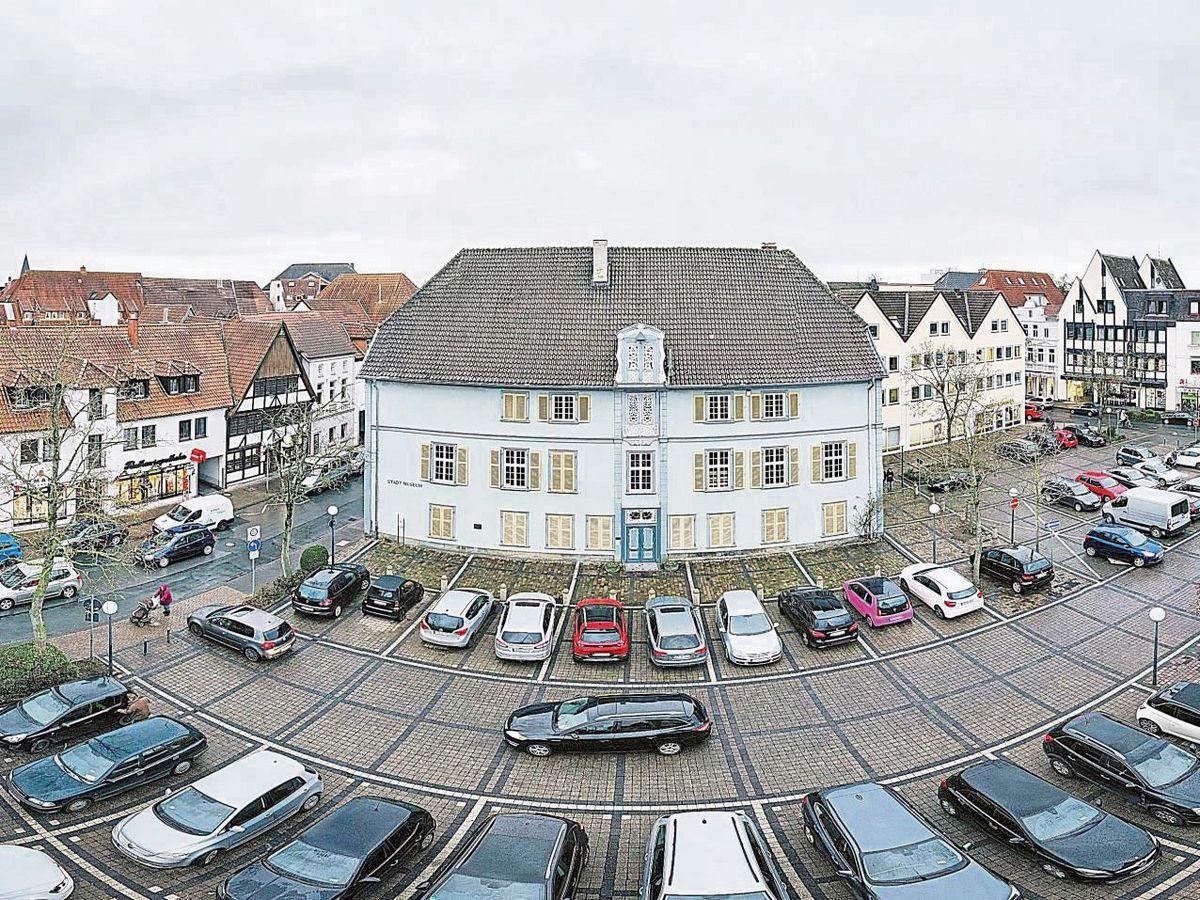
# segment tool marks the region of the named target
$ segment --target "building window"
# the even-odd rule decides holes
[[[586,516],[587,549],[598,551],[611,551],[613,547],[613,518],[609,516]]]
[[[911,401],[918,402],[921,398],[921,387],[918,385],[913,385],[910,390],[910,397]]]
[[[348,427],[346,423],[341,423],[339,431],[339,436],[340,440],[346,440],[348,433]]]
[[[671,515],[669,519],[669,536],[670,550],[688,550],[695,549],[695,515]]]
[[[529,485],[529,455],[526,449],[504,449],[501,486],[507,489],[527,489]]]
[[[653,493],[653,453],[649,451],[634,451],[627,454],[627,493]]]
[[[727,421],[731,420],[731,404],[729,395],[708,395],[706,399],[706,421]]]
[[[884,405],[899,405],[900,388],[889,388],[886,393]]]
[[[734,546],[734,512],[710,513],[708,517],[709,548],[725,548]]]
[[[929,332],[930,336],[936,336],[938,332],[938,324],[935,322],[931,322],[929,325]]]
[[[456,460],[457,456],[457,445],[441,443],[435,443],[431,445],[432,468],[432,481],[440,483],[451,484],[457,484]]]
[[[207,437],[207,417],[199,417],[194,420],[194,436],[196,439]]]
[[[888,356],[888,371],[893,373],[899,371],[899,356]]]
[[[137,428],[125,428],[123,431],[123,449],[127,451],[138,449],[138,432]]]
[[[879,335],[879,326],[876,324],[869,324],[868,327],[869,336],[873,339],[878,339]]]
[[[528,421],[528,395],[524,393],[503,393],[502,421]]]
[[[773,420],[785,419],[787,415],[786,406],[786,395],[782,392],[771,392],[762,394],[762,411],[764,419]]]
[[[899,426],[884,428],[884,449],[894,449],[900,447],[900,438],[901,430]]]
[[[841,442],[822,444],[822,481],[841,480],[846,478],[846,444]]]
[[[949,322],[941,322],[940,325],[940,335],[949,335]]]
[[[847,510],[847,502],[841,501],[822,504],[823,520],[823,536],[833,536],[846,534],[847,530],[846,520]]]
[[[547,549],[560,550],[569,550],[574,549],[574,538],[573,534],[574,516],[566,514],[548,514],[546,518],[546,543]]]
[[[549,491],[557,493],[576,493],[576,451],[550,450],[549,455],[550,480]]]
[[[435,504],[429,504],[429,535],[430,539],[449,540],[454,540],[455,507]]]
[[[577,411],[577,397],[572,394],[553,394],[551,398],[551,421],[560,422],[574,422],[578,420]]]
[[[763,524],[763,543],[782,543],[788,541],[788,508],[783,508],[763,510],[762,516]]]
[[[767,487],[787,486],[786,458],[786,447],[767,447],[762,450],[762,486]]]
[[[91,422],[103,418],[103,392],[99,389],[91,388],[89,392],[88,407],[87,405],[88,418]]]
[[[103,436],[94,434],[88,436],[87,463],[88,468],[93,469],[102,468],[104,464]]]
[[[1000,320],[1000,332],[1007,332],[1008,328],[1008,320]]]
[[[22,439],[20,442],[20,462],[24,464],[36,463],[39,459],[40,440],[35,438],[33,439]]]
[[[146,425],[141,427],[141,444],[143,448],[151,448],[156,446],[156,425]]]
[[[526,547],[528,542],[528,512],[501,511],[501,518],[502,531],[501,536],[501,544],[507,546]]]
[[[178,440],[182,442],[191,440],[192,434],[192,420],[188,419],[179,420],[178,427]]]
[[[299,375],[287,375],[283,376],[266,377],[255,380],[252,384],[252,396],[269,396],[287,394],[299,391],[300,382]]]
[[[705,452],[705,490],[722,490],[732,487],[731,470],[732,451],[728,450],[710,450]]]

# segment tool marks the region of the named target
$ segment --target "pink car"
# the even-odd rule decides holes
[[[846,599],[853,608],[866,619],[872,627],[879,627],[911,620],[915,614],[913,608],[903,590],[891,580],[880,576],[870,576],[844,582],[843,587]]]

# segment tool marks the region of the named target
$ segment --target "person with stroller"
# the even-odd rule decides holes
[[[170,615],[171,606],[173,602],[173,596],[167,584],[162,583],[153,596],[161,610],[164,621],[169,619]]]
[[[171,606],[173,602],[173,596],[168,586],[164,583],[149,597],[143,599],[131,615],[129,621],[134,625],[139,627],[158,624],[152,620],[152,613],[155,608],[160,608],[164,621],[169,620]]]

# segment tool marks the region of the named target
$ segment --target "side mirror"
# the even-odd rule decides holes
[[[1008,839],[1008,843],[1014,845],[1020,845],[1025,843],[1025,840],[1021,837],[1017,836],[1013,836]]]
[[[234,825],[229,828],[229,832],[237,833],[241,833],[245,831],[244,826],[240,825]]]
[[[848,868],[842,867],[835,870],[835,875],[840,878],[848,879],[853,877],[854,873]]]

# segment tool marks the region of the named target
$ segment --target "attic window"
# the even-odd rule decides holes
[[[144,399],[148,397],[149,389],[149,383],[148,379],[135,379],[124,382],[118,392],[118,400],[129,400]]]
[[[26,410],[39,408],[51,404],[51,393],[49,389],[43,386],[23,386],[8,389],[9,401],[11,408],[19,410]]]
[[[163,389],[168,395],[189,394],[199,392],[199,375],[183,375],[181,376],[170,376],[160,377],[160,383]]]

